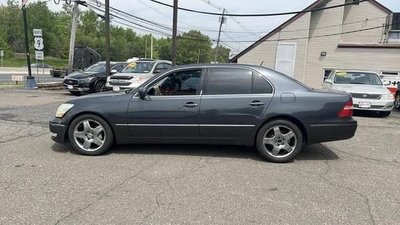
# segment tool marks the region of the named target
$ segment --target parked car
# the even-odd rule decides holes
[[[137,87],[149,79],[156,74],[171,68],[171,61],[162,60],[140,59],[139,60],[129,63],[126,68],[120,72],[108,77],[107,80],[106,87],[113,90],[118,91],[121,89],[132,89]]]
[[[368,111],[374,111],[378,112],[383,116],[389,116],[394,106],[394,97],[392,93],[384,86],[380,78],[376,73],[367,71],[351,70],[333,70],[326,80],[324,82],[324,87],[328,89],[334,90],[338,90],[347,92],[352,94],[353,100],[353,106],[355,110]]]
[[[38,63],[33,63],[32,65],[31,63],[31,68],[51,68],[53,67],[48,64]]]
[[[104,90],[107,76],[106,73],[106,64],[103,60],[103,62],[99,62],[93,65],[82,71],[77,71],[70,74],[64,77],[63,84],[64,88],[68,90],[73,94],[78,94],[92,92],[100,92]],[[111,62],[111,71],[119,72],[128,64],[124,62]]]
[[[289,162],[308,144],[353,138],[358,124],[352,117],[352,98],[350,94],[342,92],[318,91],[310,88],[288,76],[261,66],[234,64],[206,64],[204,65],[190,65],[174,68],[162,74],[155,76],[135,89],[124,92],[113,92],[101,93],[70,100],[60,106],[57,111],[56,116],[49,125],[53,140],[62,143],[70,143],[73,149],[84,155],[99,155],[108,150],[113,144],[140,143],[167,143],[214,144],[255,146],[264,158],[273,162]]]

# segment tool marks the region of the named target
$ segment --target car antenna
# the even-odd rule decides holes
[[[262,66],[264,61],[263,60],[260,64],[260,66]]]

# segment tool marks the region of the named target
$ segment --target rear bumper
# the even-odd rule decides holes
[[[309,125],[307,128],[308,132],[307,133],[308,139],[307,137],[307,142],[308,144],[312,144],[331,141],[343,140],[352,138],[355,134],[357,127],[357,121],[353,120],[347,121],[344,123],[322,124],[317,124]]]
[[[67,138],[66,140],[67,134],[66,136],[68,126],[60,123],[58,119],[53,119],[53,120],[49,122],[49,127],[51,135],[52,140],[59,143],[67,143]]]

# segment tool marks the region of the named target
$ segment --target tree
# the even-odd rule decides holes
[[[228,63],[229,61],[230,49],[229,49],[225,47],[220,45],[218,48],[218,52],[217,61],[219,63]],[[212,52],[214,55],[215,58],[216,47],[212,49]]]
[[[180,64],[204,63],[209,63],[211,58],[211,54],[212,45],[211,41],[208,36],[202,34],[200,31],[191,30],[185,33],[184,33],[178,37],[177,54],[177,63]]]

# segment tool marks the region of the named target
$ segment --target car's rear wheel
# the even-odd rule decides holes
[[[96,81],[94,88],[94,92],[101,92],[105,90],[105,82],[103,81],[98,81],[97,83]]]
[[[282,163],[288,162],[295,158],[296,155],[300,152],[303,147],[303,136],[301,130],[293,123],[289,121],[285,120],[274,120],[264,125],[259,131],[257,135],[256,144],[257,149],[262,156],[269,161],[273,162]]]
[[[397,93],[395,99],[394,105],[397,110],[400,110],[400,93]]]
[[[88,114],[86,115],[82,115],[73,120],[69,127],[68,135],[70,143],[75,150],[80,153],[86,155],[99,155],[103,153],[109,149],[113,145],[114,136],[111,128],[106,121],[99,117],[95,115]]]

